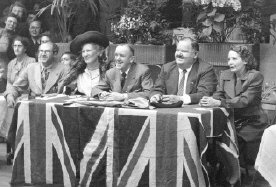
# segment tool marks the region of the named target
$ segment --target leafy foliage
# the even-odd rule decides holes
[[[60,35],[62,39],[65,43],[69,34],[69,28],[70,30],[72,23],[73,25],[73,19],[76,14],[78,10],[79,4],[82,0],[52,0],[52,3],[40,9],[40,10],[37,15],[38,16],[39,16],[49,9],[51,10],[51,16],[52,14],[55,18],[57,22],[60,31]],[[87,1],[90,6],[91,12],[91,16],[95,16],[100,13],[99,12],[99,6],[105,7],[107,4],[106,0],[84,0]]]
[[[243,41],[247,43],[259,43],[263,41],[266,33],[262,32],[263,28],[269,30],[270,23],[266,22],[262,19],[262,14],[261,10],[262,6],[262,2],[257,0],[253,1],[226,0],[195,0],[194,4],[197,8],[197,16],[195,29],[201,42],[227,42],[230,36],[236,29],[240,29],[242,33],[241,34]]]
[[[197,17],[197,24],[196,29],[198,33],[199,38],[206,41],[213,42],[222,42],[226,41],[229,36],[232,32],[236,26],[236,22],[237,16],[239,13],[240,8],[241,10],[241,6],[238,0],[234,0],[232,1],[219,1],[219,3],[215,3],[218,1],[208,1],[201,4],[197,5],[198,7],[199,13]]]
[[[166,28],[168,27],[168,23],[162,16],[158,6],[154,1],[149,0],[145,1],[131,1],[123,11],[123,15],[119,15],[120,19],[119,21],[111,23],[111,31],[113,32],[112,41],[115,43],[133,43],[156,44],[166,44],[171,37],[170,34],[166,33]]]

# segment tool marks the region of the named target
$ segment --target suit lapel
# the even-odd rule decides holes
[[[178,67],[176,63],[174,63],[168,71],[168,72],[166,79],[167,79],[166,83],[167,89],[167,93],[175,94],[176,96],[178,89],[179,73]]]
[[[244,76],[240,78],[240,85],[238,86],[236,86],[236,95],[238,95],[244,90],[244,86],[243,86],[245,82],[248,78],[249,71],[248,73],[248,70],[244,75]]]
[[[122,90],[121,85],[121,75],[120,70],[115,67],[114,70],[111,75],[111,80],[109,80],[113,82],[111,82],[112,88],[111,87],[112,91],[116,92],[121,93]]]
[[[197,78],[198,71],[199,65],[199,61],[197,60],[192,66],[191,71],[189,73],[186,84],[186,94],[190,94],[192,91],[194,86],[195,86]]]
[[[57,66],[56,62],[49,70],[50,71],[48,79],[46,82],[46,84],[45,88],[44,93],[47,93],[54,85],[57,81],[59,77],[59,68],[55,67]]]
[[[126,92],[124,91],[130,92],[131,89],[135,82],[136,78],[136,64],[134,63],[133,62],[128,72],[126,80],[124,86],[122,90],[122,92]]]
[[[36,85],[37,89],[38,87],[40,91],[40,93],[42,93],[42,89],[41,74],[41,68],[39,63],[38,63],[33,67],[35,67],[34,70],[33,74],[34,76],[34,81]]]
[[[236,94],[235,91],[235,78],[234,73],[233,73],[229,71],[228,73],[224,75],[223,79],[224,83],[224,87],[225,91],[229,97],[234,98]]]

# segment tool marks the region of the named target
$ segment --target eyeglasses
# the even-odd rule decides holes
[[[51,50],[39,50],[39,53],[45,53],[49,54],[54,51]]]
[[[22,45],[13,45],[13,47],[19,47],[19,48],[24,46]]]
[[[39,27],[30,27],[31,30],[39,30],[41,28]]]

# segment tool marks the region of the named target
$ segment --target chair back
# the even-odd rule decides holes
[[[161,66],[159,65],[148,65],[149,69],[150,69],[151,75],[153,82],[154,84],[156,80],[157,79],[161,69]]]

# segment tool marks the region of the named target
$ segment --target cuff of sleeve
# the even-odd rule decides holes
[[[220,100],[221,102],[220,107],[229,108],[230,108],[230,104],[228,103],[227,103],[226,99],[222,99]]]
[[[124,100],[128,99],[128,95],[129,94],[126,93],[122,94],[124,99]]]
[[[185,94],[182,96],[183,105],[184,104],[190,104],[191,102],[191,97],[189,95]]]

